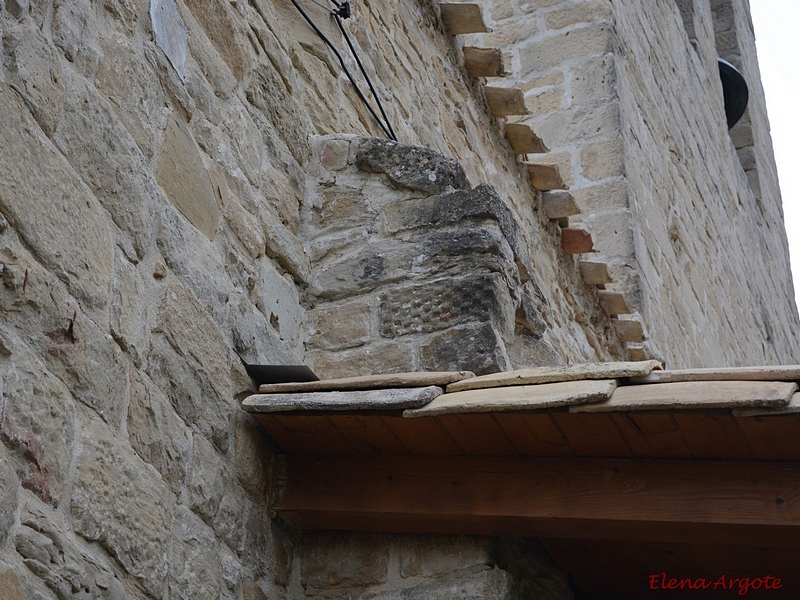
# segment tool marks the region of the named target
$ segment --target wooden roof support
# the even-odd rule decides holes
[[[395,533],[425,533],[678,542],[728,543],[776,546],[795,543],[800,537],[800,466],[796,463],[760,463],[749,461],[664,460],[580,458],[345,456],[289,456],[280,463],[274,510],[297,528]]]
[[[527,163],[529,174],[532,186],[536,189],[541,191],[562,190],[568,189],[567,185],[564,181],[557,165]]]
[[[594,252],[592,236],[587,231],[577,228],[563,228],[561,231],[561,241],[562,249],[568,254],[580,254]]]
[[[465,67],[470,76],[475,78],[480,77],[505,77],[506,73],[503,61],[503,56],[501,50],[493,48],[484,48],[469,46],[465,46],[463,50]]]
[[[598,290],[598,296],[600,305],[606,314],[610,315],[627,314],[631,313],[631,311],[627,304],[624,294],[605,290]]]
[[[564,191],[547,191],[542,194],[542,207],[547,218],[551,220],[557,220],[580,214],[580,211],[571,193]]]
[[[608,269],[608,265],[604,263],[587,261],[580,261],[579,266],[582,279],[587,285],[604,285],[613,282]]]

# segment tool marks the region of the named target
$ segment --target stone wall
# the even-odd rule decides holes
[[[309,322],[330,338],[337,318],[323,316],[314,292],[320,273],[319,239],[302,236],[300,219],[321,187],[311,161],[313,138],[333,134],[379,135],[333,57],[287,2],[207,0],[7,0],[1,4],[0,133],[0,527],[0,594],[4,598],[301,598],[313,593],[290,585],[300,568],[292,534],[270,519],[267,504],[272,453],[269,442],[239,409],[238,401],[253,390],[238,356],[263,365],[303,362],[307,343],[322,375],[328,371],[322,338],[308,339]],[[403,143],[428,147],[460,162],[469,182],[492,184],[494,209],[514,218],[531,259],[526,267],[542,284],[540,303],[547,310],[536,334],[550,350],[546,360],[588,360],[621,354],[608,319],[597,307],[594,289],[582,284],[574,261],[560,253],[557,228],[539,213],[539,199],[486,107],[480,86],[468,78],[433,3],[380,1],[360,4],[348,24]],[[477,231],[503,248],[494,258],[510,258],[502,222],[491,219]],[[378,174],[357,176],[373,182],[375,202],[397,202],[399,193]],[[309,12],[341,47],[342,40],[325,12],[309,2]],[[506,586],[505,574],[475,574],[477,585]],[[510,348],[516,327],[516,304],[505,326]],[[381,370],[425,366],[383,359]],[[308,561],[301,577],[317,577]],[[412,580],[432,585],[438,574]],[[353,330],[345,347],[361,339]]]
[[[800,350],[799,325],[793,293],[779,191],[747,2],[736,0],[660,0],[653,2],[618,0],[552,0],[537,2],[484,2],[493,32],[465,40],[467,44],[482,42],[505,50],[510,76],[498,84],[523,88],[532,115],[516,118],[531,125],[552,151],[545,160],[557,158],[582,214],[571,218],[571,223],[590,232],[600,254],[591,260],[607,261],[614,283],[606,287],[624,293],[633,313],[625,318],[642,320],[646,339],[636,355],[662,358],[670,368],[794,362]],[[718,53],[740,67],[749,84],[751,100],[745,119],[727,134],[716,60]]]

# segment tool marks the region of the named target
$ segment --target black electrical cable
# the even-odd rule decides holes
[[[338,14],[335,17],[336,22],[345,39],[358,66],[368,85],[371,92],[377,103],[385,123],[389,130],[390,134],[390,139],[397,141],[397,138],[379,97],[369,77],[366,72],[362,63],[344,27]]]
[[[355,90],[359,98],[366,107],[386,136],[393,141],[398,141],[387,119],[385,123],[381,120],[370,103],[361,90],[346,65],[342,56],[336,48],[317,26],[314,22],[298,3],[297,0],[290,0],[306,21],[336,56],[341,66]],[[349,5],[346,1],[343,6],[335,2],[339,10],[339,12],[332,12],[339,22],[339,13],[345,14],[345,7],[348,9],[347,14],[349,14]],[[360,61],[356,55],[356,61],[359,65],[366,78],[370,88],[377,99],[374,89],[361,64]],[[378,104],[383,115],[386,116],[379,99]],[[345,34],[351,49],[355,55],[352,45],[345,32]],[[339,27],[343,30],[340,22]]]

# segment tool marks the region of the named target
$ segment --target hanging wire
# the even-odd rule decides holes
[[[364,104],[383,132],[390,139],[397,142],[397,138],[378,95],[357,54],[353,44],[342,24],[340,19],[349,18],[351,11],[349,2],[340,3],[335,0],[330,1],[336,6],[335,10],[330,9],[316,0],[310,0],[315,4],[320,5],[333,15],[339,28],[346,40],[351,52],[377,103],[383,119],[379,117],[372,105],[361,90],[347,66],[341,54],[333,44],[324,34],[299,4],[296,0],[291,0],[292,3],[311,27],[335,55],[362,103]]]

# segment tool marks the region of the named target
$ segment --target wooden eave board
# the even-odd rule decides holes
[[[798,388],[794,382],[755,381],[700,381],[624,386],[618,387],[607,401],[599,403],[571,406],[570,412],[604,412],[650,410],[716,408],[777,407],[786,406]]]
[[[800,381],[800,365],[789,365],[787,366],[766,366],[693,369],[654,371],[644,376],[631,379],[634,384],[703,381]]]
[[[421,387],[434,385],[443,386],[461,380],[475,377],[474,373],[467,371],[455,371],[451,372],[417,372],[373,375],[304,382],[299,382],[275,384],[264,384],[260,386],[259,393],[263,394],[293,392],[340,391],[414,387]]]
[[[442,388],[437,386],[427,386],[418,388],[399,388],[371,390],[269,394],[256,394],[245,399],[242,404],[244,410],[251,413],[282,413],[298,411],[343,411],[366,410],[394,410],[420,407],[430,402],[443,392]]]
[[[624,362],[590,363],[551,367],[540,367],[493,374],[481,376],[448,384],[446,389],[448,393],[487,388],[586,380],[625,378],[644,375],[660,367],[660,363],[654,360],[637,362]]]
[[[405,410],[403,416],[407,418],[426,417],[449,414],[477,413],[536,410],[579,403],[600,402],[608,399],[616,387],[616,381],[607,379],[571,381],[534,385],[479,389],[443,394],[421,408]]]

